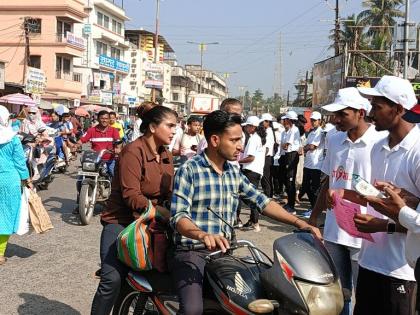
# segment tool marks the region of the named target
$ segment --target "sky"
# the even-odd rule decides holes
[[[299,78],[304,78],[306,71],[311,69],[314,63],[325,59],[333,55],[333,50],[328,48],[331,44],[328,38],[329,32],[333,27],[335,15],[334,8],[335,0],[219,0],[160,0],[160,34],[164,36],[174,50],[179,64],[200,64],[200,54],[198,46],[186,42],[218,42],[218,45],[208,45],[204,55],[204,68],[222,73],[231,73],[228,79],[229,95],[239,97],[241,85],[251,92],[261,88],[265,96],[272,96],[274,92],[279,90],[280,86],[276,69],[279,69],[280,51],[282,56],[281,79],[281,94],[286,96],[289,89],[292,99],[295,92],[293,85]],[[156,0],[123,0],[126,14],[132,19],[125,24],[127,29],[143,28],[154,32],[155,24]],[[344,18],[353,13],[360,13],[362,0],[340,0],[340,17]],[[420,22],[420,0],[411,0],[412,6],[411,20]]]

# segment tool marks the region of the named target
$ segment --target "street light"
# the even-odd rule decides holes
[[[201,94],[202,90],[203,70],[203,55],[207,45],[216,45],[220,43],[218,42],[199,42],[187,41],[187,43],[197,45],[199,45],[200,53],[200,58],[201,56],[200,63],[200,80],[201,78],[200,91],[199,91]]]

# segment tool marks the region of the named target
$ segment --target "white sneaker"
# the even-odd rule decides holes
[[[257,233],[261,231],[261,229],[259,223],[255,223],[257,224],[254,224],[253,229],[254,227],[254,232],[258,232]]]

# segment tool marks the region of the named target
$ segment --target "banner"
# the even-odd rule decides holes
[[[333,102],[336,95],[338,91],[341,87],[343,74],[343,55],[339,55],[315,64],[314,63],[313,72],[313,94],[312,103],[313,107],[317,107],[325,105]]]
[[[26,75],[25,87],[25,91],[26,93],[37,94],[43,94],[46,86],[46,78],[44,72],[40,69],[35,68],[31,67],[28,67]]]
[[[150,88],[163,89],[164,81],[164,68],[163,64],[157,64],[149,62],[146,62],[144,66],[145,74],[145,80],[144,85],[146,88]]]
[[[85,42],[83,38],[79,37],[72,33],[68,31],[66,33],[66,40],[68,44],[81,48],[85,49]]]
[[[129,71],[129,64],[118,59],[112,58],[105,55],[100,55],[99,58],[99,65],[101,65],[118,71],[128,73]]]
[[[345,83],[345,87],[365,87],[370,88],[375,86],[380,79],[379,77],[347,77]]]

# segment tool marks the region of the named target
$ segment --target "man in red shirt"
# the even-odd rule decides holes
[[[91,149],[96,152],[99,152],[105,149],[110,150],[115,152],[112,154],[108,152],[104,153],[101,159],[106,162],[108,173],[112,178],[114,173],[115,161],[114,154],[119,154],[121,150],[121,144],[115,146],[114,141],[120,140],[119,131],[115,128],[109,126],[110,117],[108,111],[100,111],[97,116],[99,123],[94,127],[89,128],[85,134],[80,138],[79,142],[80,144],[88,142],[92,143],[91,144]],[[77,203],[76,207],[73,212],[75,214],[79,213],[78,212],[79,194],[81,183],[79,179],[76,184],[77,184]]]

